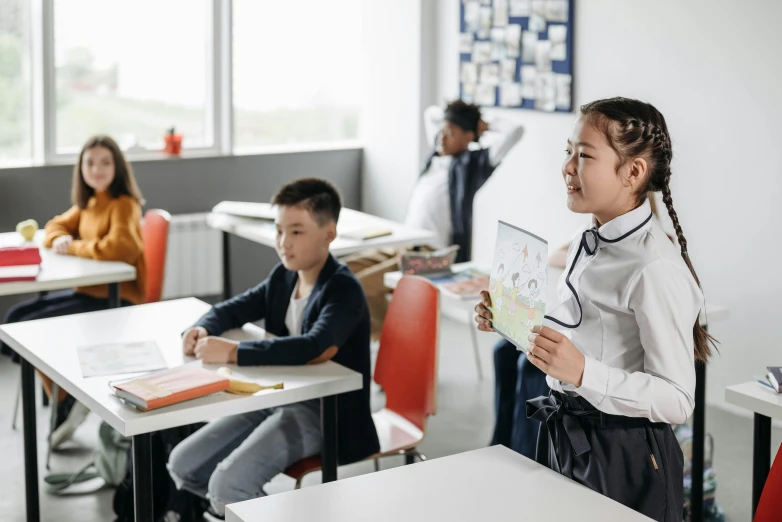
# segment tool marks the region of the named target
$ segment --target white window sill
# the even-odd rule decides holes
[[[125,152],[126,159],[132,164],[154,161],[173,161],[184,159],[214,158],[240,156],[273,155],[347,150],[358,150],[362,148],[361,142],[357,140],[344,141],[273,145],[258,147],[237,148],[232,154],[223,154],[211,149],[184,149],[180,156],[172,156],[161,151]],[[7,169],[32,168],[51,166],[60,166],[73,165],[77,160],[79,154],[60,154],[53,161],[45,162],[24,161],[22,160],[4,163],[0,163],[0,170]]]
[[[354,150],[361,149],[363,146],[361,142],[357,140],[344,140],[346,141],[320,142],[295,144],[286,144],[235,148],[233,155],[238,156],[297,153],[316,152],[343,150]]]

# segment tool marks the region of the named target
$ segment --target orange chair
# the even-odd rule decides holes
[[[147,303],[157,302],[161,300],[165,271],[169,226],[172,217],[166,210],[152,209],[145,213],[142,229],[142,236],[147,274],[146,287]]]
[[[782,445],[777,453],[763,489],[754,517],[753,522],[772,522],[779,521],[782,514]]]
[[[374,460],[375,470],[379,469],[379,458],[395,455],[405,455],[406,464],[412,464],[417,456],[421,461],[427,458],[416,449],[424,439],[428,417],[436,413],[439,330],[439,292],[429,280],[419,277],[404,277],[394,291],[381,332],[379,350],[375,370],[374,379],[383,389],[386,395],[386,407],[372,415],[380,443],[380,452],[367,458]],[[296,489],[300,488],[303,476],[321,469],[320,457],[310,457],[294,464],[283,472],[296,480]]]

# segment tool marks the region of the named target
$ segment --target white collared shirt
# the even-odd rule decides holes
[[[582,322],[576,329],[568,329],[546,319],[544,324],[566,335],[586,357],[581,388],[547,377],[548,384],[554,390],[582,396],[600,411],[611,414],[648,418],[654,422],[682,424],[693,411],[695,385],[693,328],[703,304],[702,294],[679,251],[653,219],[635,232],[618,243],[600,242],[594,256],[583,250],[569,278],[581,301],[583,312]],[[548,315],[570,325],[578,323],[580,312],[575,298],[565,282],[581,240],[580,234],[570,246],[566,268],[558,287],[559,305],[549,308]],[[636,228],[652,213],[647,201],[638,208],[599,227],[599,235],[607,239],[616,239]]]
[[[428,170],[419,179],[411,196],[405,220],[405,226],[426,230],[434,233],[434,239],[430,241],[430,246],[436,249],[445,248],[451,244],[452,226],[449,193],[449,169],[452,160],[452,156],[434,156]]]

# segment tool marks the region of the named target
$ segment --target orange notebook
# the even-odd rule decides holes
[[[139,378],[113,385],[116,395],[143,410],[150,410],[200,397],[228,389],[230,381],[224,376],[196,365],[188,364],[181,366],[150,373]]]

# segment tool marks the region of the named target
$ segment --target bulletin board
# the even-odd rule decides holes
[[[551,112],[571,112],[573,85],[573,0],[461,0],[459,47],[460,57],[460,97],[466,102],[485,107],[523,108]]]

